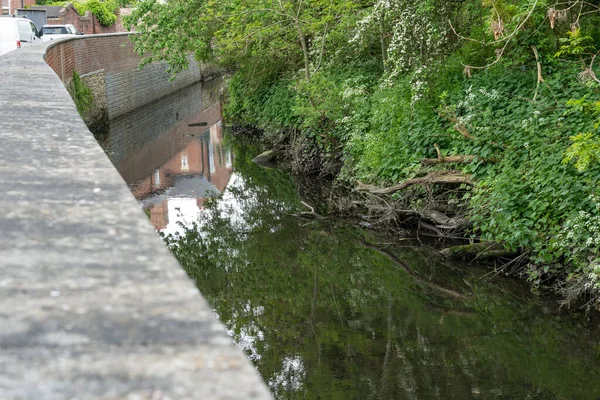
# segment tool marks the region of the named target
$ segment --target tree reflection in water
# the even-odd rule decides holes
[[[309,222],[291,216],[300,206],[293,180],[287,173],[274,169],[262,169],[249,161],[258,151],[234,142],[234,172],[225,192],[204,201],[205,211],[197,222],[165,237],[167,243],[213,307],[235,341],[250,357],[278,399],[597,399],[600,394],[600,367],[595,339],[597,332],[577,325],[583,322],[553,315],[554,305],[529,295],[521,284],[507,279],[481,279],[487,271],[471,266],[445,263],[426,247],[403,248],[381,245],[369,234],[341,222],[331,221]]]

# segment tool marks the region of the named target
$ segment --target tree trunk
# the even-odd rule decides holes
[[[385,33],[384,24],[385,14],[382,14],[381,18],[379,20],[380,42],[384,72],[388,72],[388,63],[387,50],[387,46],[385,42],[385,38],[384,33]]]
[[[303,34],[302,28],[298,19],[296,19],[295,22],[297,28],[298,34],[302,49],[303,53],[305,69],[305,77],[306,81],[310,81],[311,74],[310,73],[310,63],[309,54],[304,33]]]

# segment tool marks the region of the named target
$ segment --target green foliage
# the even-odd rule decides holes
[[[62,6],[67,3],[65,1],[47,0],[36,0],[36,5],[40,5],[57,6]]]
[[[562,253],[564,257],[572,266],[565,283],[561,285],[561,292],[565,298],[564,303],[568,304],[584,298],[588,301],[586,305],[590,308],[598,308],[600,304],[600,198],[592,194],[589,199],[590,211],[581,210],[574,216],[565,221],[562,231],[557,236],[553,243],[553,248]]]
[[[230,79],[228,83],[229,100],[225,112],[227,118],[234,121],[242,121],[248,124],[252,124],[273,134],[278,133],[280,129],[292,127],[297,125],[298,119],[293,110],[296,98],[294,88],[297,82],[293,79],[278,79],[278,70],[269,71],[270,64],[266,63],[251,64],[250,68],[243,68]],[[263,74],[255,74],[257,70],[262,70]]]
[[[560,57],[566,55],[575,55],[579,56],[589,51],[593,51],[594,47],[589,43],[593,43],[593,39],[589,36],[583,36],[581,33],[581,29],[578,28],[573,31],[567,31],[567,38],[560,38],[559,40],[561,44],[559,51],[555,55],[555,57]]]
[[[37,0],[36,3],[36,5],[40,5],[57,6],[63,6],[67,3],[65,1],[47,0]]]
[[[88,0],[84,3],[80,3],[81,10],[85,13],[85,10],[90,10],[93,15],[97,18],[99,23],[104,26],[109,26],[115,23],[117,19],[117,17],[114,12],[119,5],[117,2],[109,1],[92,0]],[[81,15],[81,11],[77,10]]]
[[[568,219],[563,225],[562,231],[556,236],[556,240],[553,243],[553,247],[562,251],[568,260],[572,262],[577,269],[592,267],[593,270],[600,262],[600,198],[592,194],[589,198],[590,211],[582,210],[578,212],[575,216]]]
[[[72,82],[71,80],[70,88],[71,94],[74,101],[77,109],[80,115],[83,116],[94,106],[94,98],[91,89],[82,81],[80,75],[75,71],[73,71]]]
[[[254,125],[265,131],[265,138],[273,142],[308,143],[344,165],[338,178],[387,185],[431,171],[422,169],[421,159],[436,157],[436,144],[444,155],[475,155],[479,161],[468,164],[438,166],[432,169],[458,169],[473,176],[475,188],[459,201],[469,203],[469,216],[474,225],[473,235],[530,253],[531,263],[527,270],[532,283],[567,276],[575,269],[565,253],[549,245],[560,233],[574,210],[585,210],[588,197],[596,191],[600,177],[597,101],[600,91],[594,63],[600,43],[600,14],[594,2],[571,0],[557,4],[536,0],[396,1],[326,0],[245,1],[173,0],[163,5],[155,0],[143,0],[127,20],[129,27],[141,33],[134,38],[138,53],[148,55],[145,62],[167,60],[175,72],[186,66],[191,52],[201,61],[217,63],[234,72],[229,80],[227,113],[228,121]]]
[[[124,17],[125,27],[141,33],[132,38],[139,53],[145,56],[144,64],[163,59],[169,63],[171,71],[175,72],[187,67],[189,54],[193,53],[199,59],[206,60],[210,59],[211,51],[210,43],[214,33],[207,12],[206,3],[202,1],[175,0],[164,3],[154,0],[144,0],[138,2],[130,15]]]
[[[598,163],[600,160],[600,138],[592,133],[581,133],[570,138],[572,142],[571,146],[569,146],[565,153],[564,163],[573,162],[578,171],[582,172],[586,170],[594,163]]]
[[[590,132],[585,133],[580,133],[571,137],[571,145],[566,149],[564,160],[565,163],[573,162],[578,171],[582,172],[586,170],[593,164],[597,164],[600,160],[600,140],[597,134]],[[600,115],[600,101],[592,102],[587,101],[587,95],[580,99],[571,99],[566,104],[571,107],[570,112],[582,114],[589,117],[598,118]],[[596,120],[594,127],[596,133],[600,127],[600,120]]]
[[[535,103],[529,100],[535,88],[526,86],[531,74],[516,70],[499,76],[479,77],[473,81],[479,85],[470,87],[465,98],[457,102],[460,119],[467,124],[475,139],[471,140],[460,139],[458,153],[478,155],[486,159],[493,157],[498,159],[491,162],[469,166],[464,170],[474,173],[478,180],[478,185],[471,199],[472,218],[481,235],[486,239],[503,242],[508,248],[530,250],[532,259],[538,263],[552,265],[560,260],[560,254],[555,253],[547,244],[560,231],[562,222],[574,209],[579,209],[593,191],[593,187],[585,184],[600,179],[600,170],[596,167],[590,169],[583,175],[563,162],[563,152],[569,145],[572,132],[590,129],[593,125],[593,120],[580,114],[570,113],[567,104],[570,97],[578,97],[585,91],[576,80],[564,80],[563,75],[571,73],[569,68],[546,77],[546,83]],[[538,283],[541,279],[536,268],[531,268],[531,280]],[[526,98],[516,99],[510,94],[519,92]],[[561,268],[557,265],[551,269],[559,274]]]

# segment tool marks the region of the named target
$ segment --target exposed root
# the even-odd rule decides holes
[[[496,276],[502,273],[506,275],[516,275],[522,272],[523,268],[526,264],[529,256],[529,252],[524,252],[516,257],[509,260],[498,267],[494,267],[494,270],[490,272],[483,276],[485,278],[491,278]]]
[[[467,219],[460,217],[455,217],[451,218],[444,214],[438,211],[427,209],[423,209],[425,210],[415,211],[419,216],[427,220],[431,221],[435,223],[438,229],[451,230],[463,230],[469,227],[470,223]]]

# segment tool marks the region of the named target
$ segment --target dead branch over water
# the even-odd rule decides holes
[[[359,184],[356,189],[360,191],[367,191],[374,194],[392,194],[410,187],[414,185],[450,184],[464,184],[472,186],[471,176],[455,171],[440,171],[429,173],[427,176],[423,177],[409,179],[399,184],[384,188],[379,188],[372,185],[367,185],[360,183]]]

